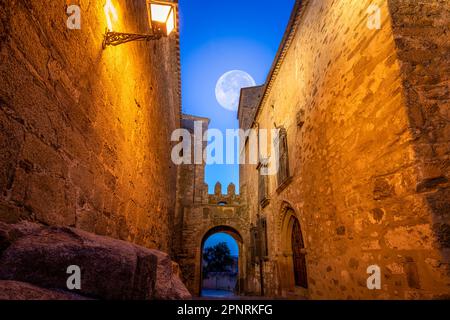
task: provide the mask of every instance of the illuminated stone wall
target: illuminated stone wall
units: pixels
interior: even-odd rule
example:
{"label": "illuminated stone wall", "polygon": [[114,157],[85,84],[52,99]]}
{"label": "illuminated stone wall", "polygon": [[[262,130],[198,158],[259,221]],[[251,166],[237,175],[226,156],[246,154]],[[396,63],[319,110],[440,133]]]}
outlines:
{"label": "illuminated stone wall", "polygon": [[[50,225],[74,226],[97,234],[111,236],[153,248],[169,251],[171,239],[171,226],[175,208],[176,170],[170,159],[170,136],[174,128],[179,127],[180,111],[178,41],[177,35],[154,42],[135,42],[102,50],[103,35],[106,28],[106,20],[103,6],[106,1],[0,0],[0,220],[10,222],[21,220],[33,220]],[[119,19],[112,25],[115,31],[145,33],[149,31],[145,1],[126,0],[122,1],[113,0]],[[79,4],[81,8],[81,30],[69,30],[66,26],[66,4]]]}
{"label": "illuminated stone wall", "polygon": [[[268,218],[269,260],[263,263],[264,277],[259,276],[259,265],[248,271],[248,281],[256,293],[263,278],[266,295],[276,296],[305,296],[315,299],[348,299],[353,298],[404,299],[449,297],[449,217],[450,207],[449,184],[449,48],[448,44],[449,2],[436,0],[419,1],[399,0],[358,0],[340,1],[324,0],[320,1],[304,1],[292,41],[283,58],[255,120],[258,127],[271,129],[276,125],[287,129],[291,182],[284,188],[279,188],[275,176],[269,178],[269,205],[262,209],[258,203],[258,194],[254,187],[258,184],[258,172],[254,166],[241,166],[241,189],[248,206],[251,222],[255,222],[258,212]],[[293,286],[292,254],[286,246],[291,231],[285,228],[286,212],[293,212],[300,222],[306,249],[308,290]],[[367,285],[367,267],[377,264],[381,269],[381,290],[368,290]],[[369,30],[367,10],[372,3],[381,7],[381,30]]]}

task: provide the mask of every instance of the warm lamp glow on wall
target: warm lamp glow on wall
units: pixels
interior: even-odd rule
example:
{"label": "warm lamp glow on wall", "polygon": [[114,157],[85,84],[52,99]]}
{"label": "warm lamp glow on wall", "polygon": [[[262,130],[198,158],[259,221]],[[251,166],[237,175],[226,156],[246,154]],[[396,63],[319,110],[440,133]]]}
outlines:
{"label": "warm lamp glow on wall", "polygon": [[177,10],[176,3],[161,1],[146,0],[147,4],[147,10],[149,25],[151,33],[147,34],[140,34],[124,33],[113,31],[112,20],[117,21],[118,17],[117,12],[111,0],[107,0],[104,8],[108,26],[104,39],[103,48],[107,46],[114,46],[133,41],[142,41],[157,40],[170,35],[177,27]]}

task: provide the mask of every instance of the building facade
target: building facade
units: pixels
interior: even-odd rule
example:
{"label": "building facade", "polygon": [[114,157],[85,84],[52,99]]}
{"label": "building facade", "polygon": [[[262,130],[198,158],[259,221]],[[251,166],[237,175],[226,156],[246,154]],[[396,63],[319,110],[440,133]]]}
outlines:
{"label": "building facade", "polygon": [[[441,298],[450,296],[449,257],[450,214],[449,156],[450,152],[449,91],[450,48],[445,43],[450,5],[447,1],[432,0],[423,2],[400,0],[306,1],[297,1],[285,35],[265,86],[242,90],[239,118],[241,129],[277,129],[279,133],[267,150],[260,150],[258,163],[241,165],[241,196],[249,223],[256,226],[263,219],[263,232],[267,235],[256,259],[248,258],[247,277],[248,292],[263,293],[268,296],[305,297],[316,299],[358,299],[365,298],[394,299]],[[280,168],[275,174],[266,176],[260,174],[273,154]],[[381,273],[381,288],[369,290],[368,279],[377,269]],[[244,143],[247,157],[251,150],[251,142],[249,138]],[[381,18],[379,27],[373,24],[374,13]]]}
{"label": "building facade", "polygon": [[[176,201],[176,167],[171,161],[171,134],[180,124],[181,104],[179,46],[179,34],[175,31],[170,37],[150,42],[137,42],[103,49],[102,45],[108,18],[105,14],[105,1],[1,1],[0,8],[0,221],[12,223],[22,220],[30,220],[52,226],[69,226],[170,252],[172,237],[171,233]],[[146,33],[149,28],[145,1],[113,1],[117,14],[113,28],[123,32]],[[79,5],[82,29],[70,30],[65,23],[69,16],[66,11],[69,5]]]}

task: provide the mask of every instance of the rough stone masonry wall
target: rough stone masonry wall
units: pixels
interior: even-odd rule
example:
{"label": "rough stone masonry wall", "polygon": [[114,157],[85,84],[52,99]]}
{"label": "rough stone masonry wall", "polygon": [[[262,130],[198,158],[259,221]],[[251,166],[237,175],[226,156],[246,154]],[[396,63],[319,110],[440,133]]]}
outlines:
{"label": "rough stone masonry wall", "polygon": [[[261,128],[272,128],[274,123],[287,129],[291,173],[293,180],[284,191],[277,192],[276,177],[271,177],[269,185],[270,203],[262,212],[268,217],[269,247],[270,261],[265,264],[266,293],[270,295],[286,294],[291,288],[284,288],[281,280],[289,270],[282,270],[279,262],[283,259],[281,227],[284,208],[287,202],[294,210],[301,224],[305,243],[309,285],[308,295],[314,299],[383,298],[396,298],[400,299],[441,297],[449,294],[448,260],[443,254],[441,237],[434,232],[434,216],[430,208],[429,194],[420,194],[422,179],[417,165],[426,159],[417,150],[417,141],[410,118],[415,90],[407,85],[412,82],[418,89],[422,81],[435,81],[436,95],[445,90],[446,78],[441,77],[443,88],[436,88],[441,80],[435,79],[434,71],[448,68],[447,60],[438,58],[430,65],[408,69],[414,59],[399,44],[394,26],[407,16],[406,9],[411,8],[417,11],[410,15],[423,17],[423,25],[416,26],[420,37],[410,41],[415,44],[429,37],[429,44],[438,52],[447,48],[437,27],[432,33],[424,33],[431,19],[418,8],[424,7],[434,12],[443,11],[448,5],[441,1],[439,9],[434,6],[439,1],[430,1],[430,6],[424,6],[424,1],[403,1],[400,12],[392,11],[393,21],[386,0],[318,0],[304,2],[303,13],[297,31],[267,98],[262,105],[256,120]],[[448,121],[445,126],[437,109],[448,113],[444,99],[434,104],[434,113],[425,113],[427,121],[441,125],[429,130],[441,138],[442,143],[432,145],[443,149],[429,157],[440,160],[439,168],[447,171],[438,183],[425,184],[429,192],[444,184],[448,172]],[[366,269],[371,265],[380,265],[382,273],[382,290],[368,290]],[[372,4],[378,4],[382,12],[382,30],[370,30],[367,26],[367,8]],[[448,216],[448,196],[444,188],[434,193],[440,197],[435,203]],[[298,126],[296,119],[300,110],[304,110],[304,126]],[[403,35],[415,36],[413,30],[402,28]],[[422,133],[423,147],[432,147]],[[426,60],[429,54],[423,50],[409,53],[422,54]],[[247,183],[254,183],[258,180],[247,178]],[[444,245],[449,234],[443,232]],[[394,9],[400,1],[392,1]],[[409,75],[418,75],[407,81]],[[255,198],[247,201],[257,202]]]}
{"label": "rough stone masonry wall", "polygon": [[[104,7],[105,1],[0,0],[0,220],[10,222],[21,220],[34,220],[49,225],[71,226],[129,241],[142,245],[167,251],[170,245],[170,227],[175,205],[176,168],[170,161],[170,134],[179,124],[179,111],[177,36],[155,42],[135,42],[102,50],[102,41],[106,26]],[[130,0],[113,2],[120,18],[114,25],[114,30],[126,32],[148,32],[145,0]],[[68,30],[66,26],[66,8],[68,4],[79,4],[81,8],[81,30]]]}
{"label": "rough stone masonry wall", "polygon": [[[242,209],[242,213],[247,218],[246,222],[249,227],[257,225],[257,217],[259,204],[258,197],[258,172],[256,164],[239,165],[240,183],[240,192]],[[246,293],[255,296],[260,295],[261,291],[261,285],[260,281],[261,279],[259,273],[260,272],[259,265],[255,265],[252,260],[251,253],[252,248],[249,245],[247,259],[247,272]],[[250,157],[250,142],[247,142],[245,149],[245,158],[247,162]],[[239,118],[240,127],[246,130],[248,129],[245,125],[245,121],[241,118]],[[248,109],[246,110],[254,114],[254,110]]]}
{"label": "rough stone masonry wall", "polygon": [[392,14],[394,34],[404,83],[406,101],[411,129],[415,142],[414,148],[418,159],[417,168],[419,180],[416,191],[423,194],[433,215],[433,228],[445,257],[450,260],[450,107],[450,2],[445,0],[410,1],[404,0],[391,0],[388,5]]}

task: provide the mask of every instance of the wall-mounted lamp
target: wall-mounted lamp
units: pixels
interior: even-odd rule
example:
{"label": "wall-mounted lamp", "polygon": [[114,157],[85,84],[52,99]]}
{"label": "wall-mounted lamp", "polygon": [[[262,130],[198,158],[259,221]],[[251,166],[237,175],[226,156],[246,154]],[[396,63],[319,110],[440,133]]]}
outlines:
{"label": "wall-mounted lamp", "polygon": [[[151,32],[150,34],[145,34],[123,33],[113,31],[111,26],[107,29],[104,37],[103,46],[104,50],[108,46],[114,46],[133,41],[142,41],[157,40],[170,35],[177,27],[177,8],[176,3],[160,1],[147,0],[147,11],[149,24]],[[108,0],[105,8],[105,12],[108,16],[108,10],[111,10],[111,13],[116,14],[114,7],[112,5],[110,0]]]}

